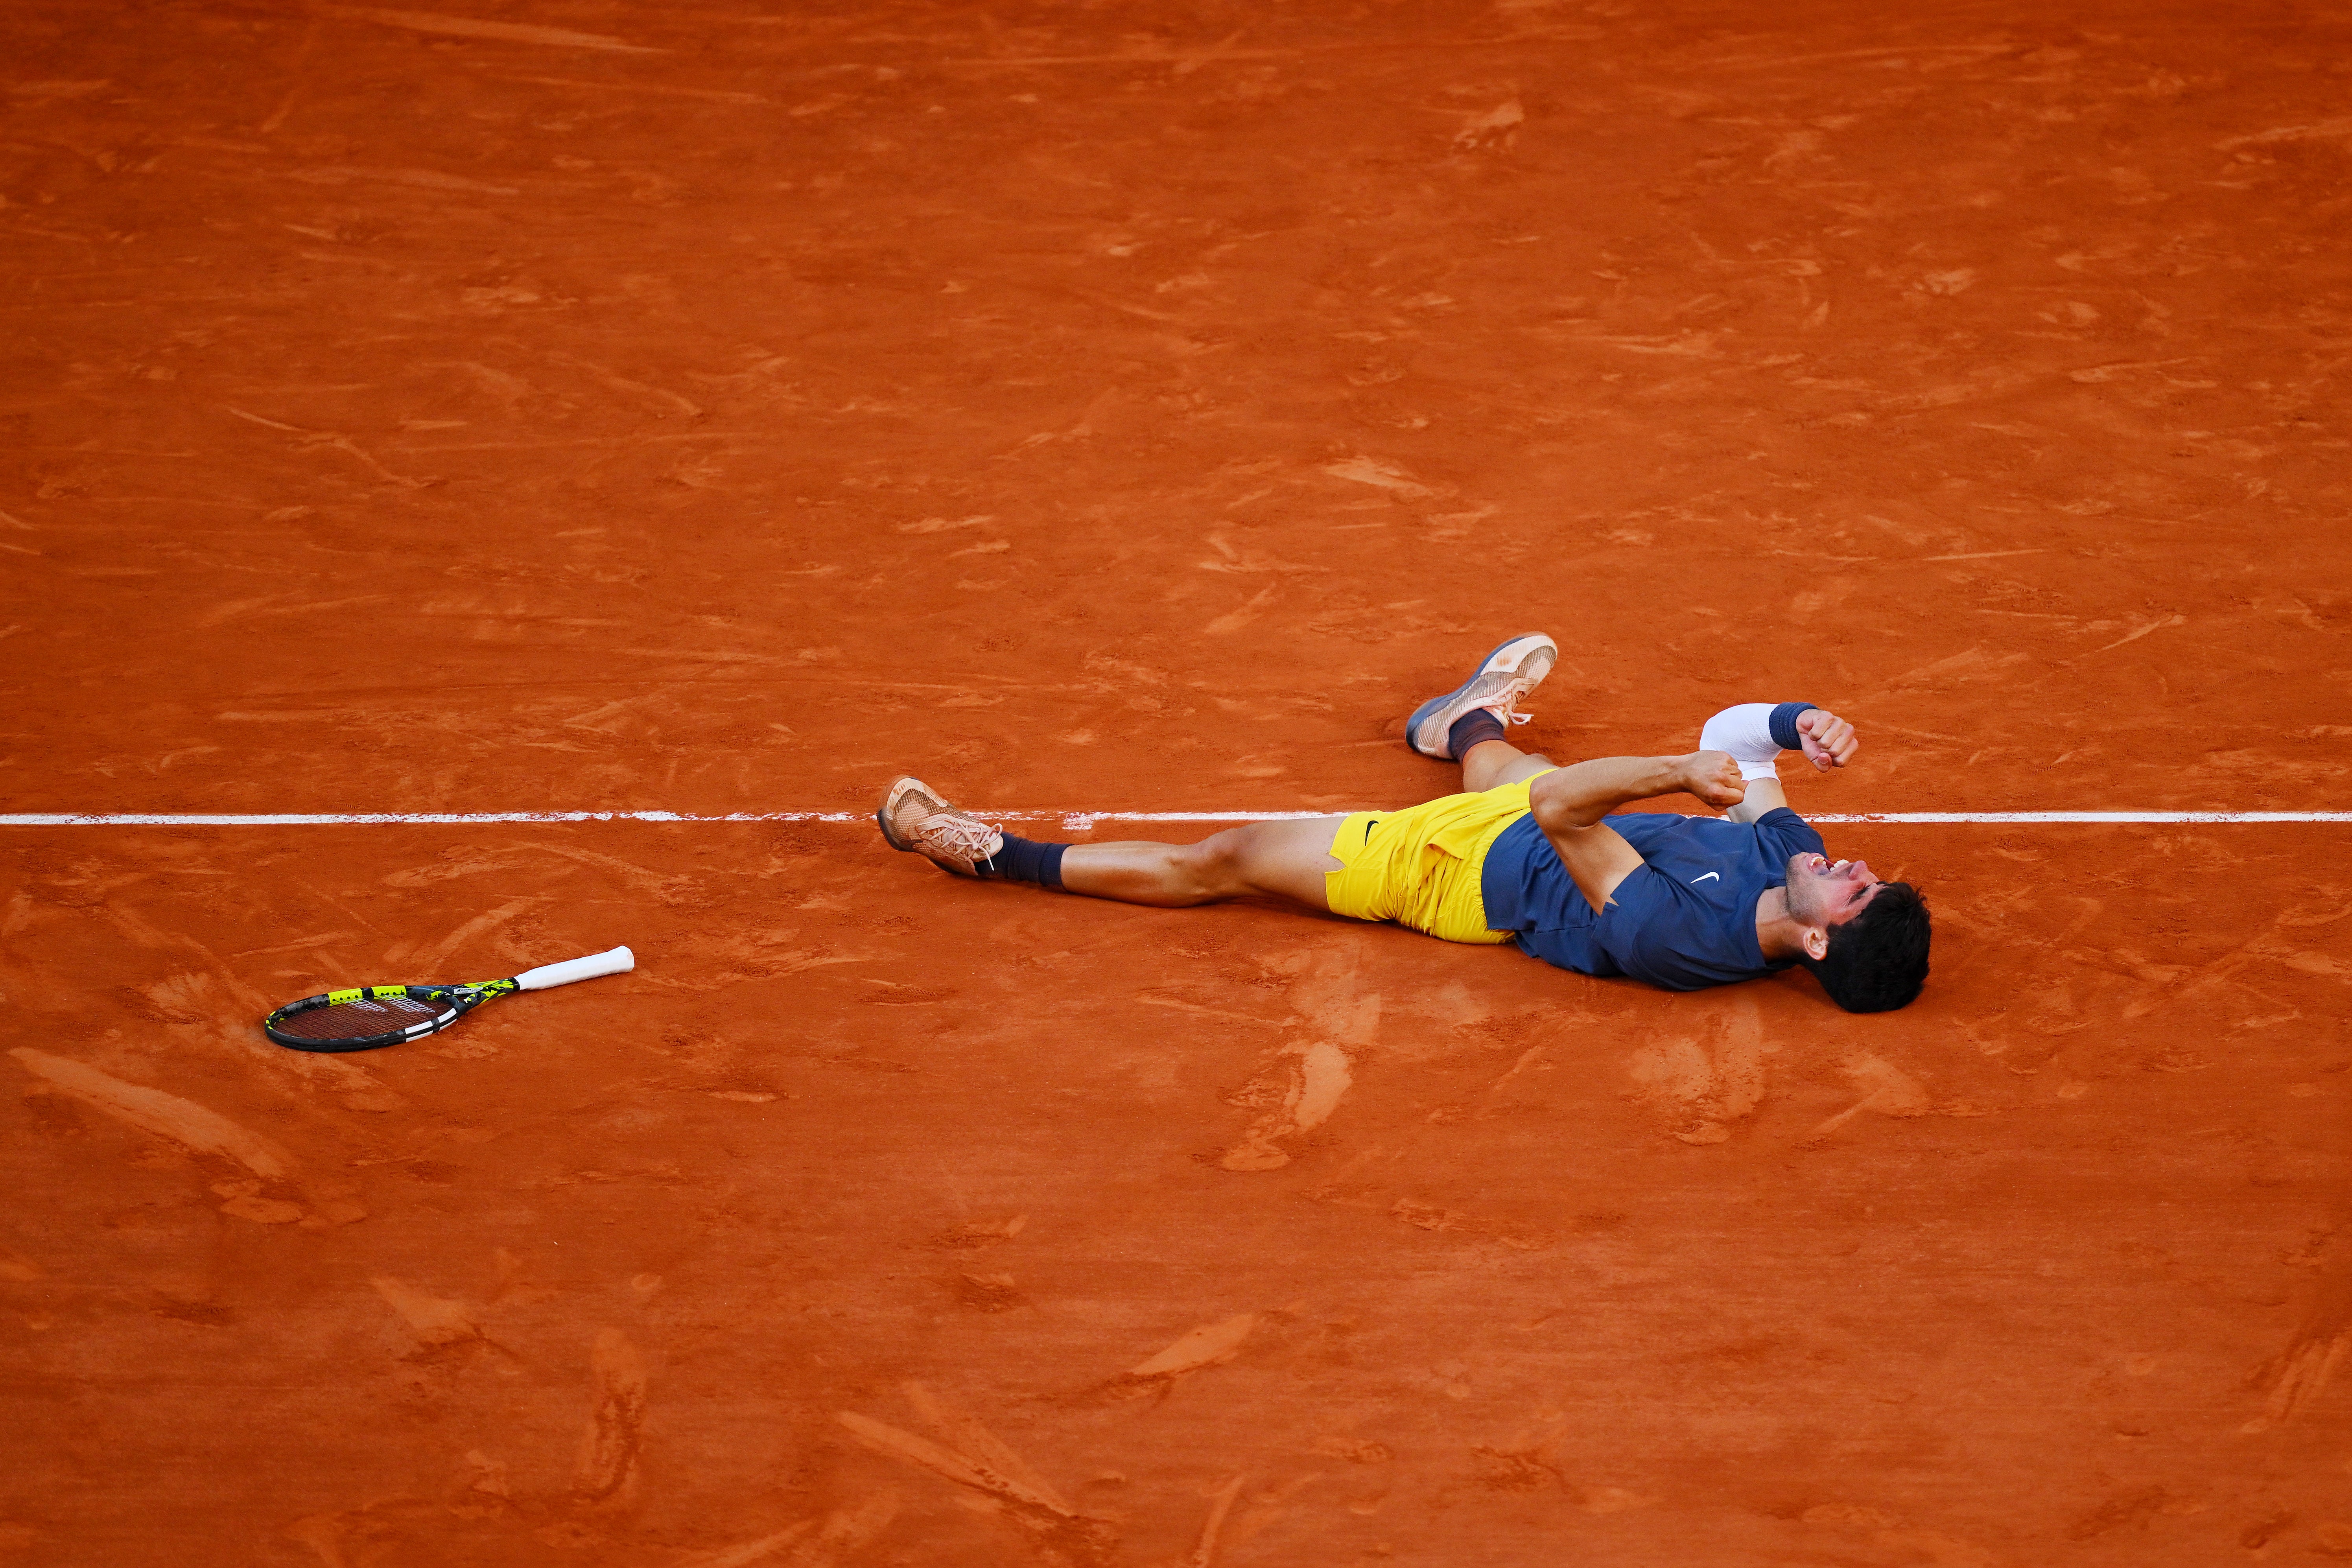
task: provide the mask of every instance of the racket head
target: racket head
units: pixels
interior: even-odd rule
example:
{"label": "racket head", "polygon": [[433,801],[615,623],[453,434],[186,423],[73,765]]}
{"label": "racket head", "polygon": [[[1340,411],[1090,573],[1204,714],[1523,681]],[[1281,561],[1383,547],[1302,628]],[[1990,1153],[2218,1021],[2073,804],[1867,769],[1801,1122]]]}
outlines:
{"label": "racket head", "polygon": [[348,988],[289,1003],[272,1012],[262,1026],[270,1039],[288,1047],[315,1052],[337,1053],[385,1047],[443,1030],[484,998],[472,987],[388,985]]}

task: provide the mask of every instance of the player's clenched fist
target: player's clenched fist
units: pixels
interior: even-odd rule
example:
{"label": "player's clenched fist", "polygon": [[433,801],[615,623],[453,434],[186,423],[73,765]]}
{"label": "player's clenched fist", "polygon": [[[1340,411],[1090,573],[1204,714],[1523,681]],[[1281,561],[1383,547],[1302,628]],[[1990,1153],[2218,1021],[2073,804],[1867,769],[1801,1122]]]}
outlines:
{"label": "player's clenched fist", "polygon": [[1801,741],[1804,756],[1818,771],[1826,772],[1834,767],[1844,767],[1858,750],[1859,743],[1852,724],[1825,710],[1812,708],[1799,714],[1794,722]]}
{"label": "player's clenched fist", "polygon": [[1700,751],[1681,759],[1681,784],[1684,790],[1713,807],[1727,808],[1738,805],[1745,799],[1746,788],[1738,761],[1728,752],[1717,751]]}

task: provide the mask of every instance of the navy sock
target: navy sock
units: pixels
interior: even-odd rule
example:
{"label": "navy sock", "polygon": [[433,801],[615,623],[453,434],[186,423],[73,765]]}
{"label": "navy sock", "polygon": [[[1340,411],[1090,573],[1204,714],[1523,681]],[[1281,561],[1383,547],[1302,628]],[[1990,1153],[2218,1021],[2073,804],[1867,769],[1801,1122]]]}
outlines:
{"label": "navy sock", "polygon": [[1061,864],[1067,844],[1031,842],[1008,834],[1002,834],[1003,843],[995,857],[977,863],[978,875],[985,879],[1006,879],[1034,883],[1055,890],[1062,890]]}
{"label": "navy sock", "polygon": [[1471,747],[1487,741],[1506,739],[1506,726],[1492,710],[1478,709],[1464,715],[1454,722],[1448,732],[1448,744],[1452,758],[1457,761],[1465,757]]}

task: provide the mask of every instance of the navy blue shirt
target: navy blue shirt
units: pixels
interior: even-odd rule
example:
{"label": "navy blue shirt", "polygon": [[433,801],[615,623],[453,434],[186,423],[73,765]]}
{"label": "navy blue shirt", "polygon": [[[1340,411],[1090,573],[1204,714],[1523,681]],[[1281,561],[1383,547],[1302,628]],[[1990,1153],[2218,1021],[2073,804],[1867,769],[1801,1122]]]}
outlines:
{"label": "navy blue shirt", "polygon": [[1785,885],[1787,861],[1796,854],[1825,852],[1821,835],[1790,810],[1780,806],[1748,825],[1719,817],[1654,814],[1612,815],[1604,820],[1640,854],[1645,863],[1619,884],[1605,911],[1596,914],[1530,814],[1515,821],[1495,840],[1484,866],[1482,889],[1490,929],[1512,931],[1520,949],[1557,966],[1600,977],[1627,975],[1669,990],[1686,991],[1753,978],[1790,966],[1765,961],[1756,933],[1756,907],[1765,890]]}

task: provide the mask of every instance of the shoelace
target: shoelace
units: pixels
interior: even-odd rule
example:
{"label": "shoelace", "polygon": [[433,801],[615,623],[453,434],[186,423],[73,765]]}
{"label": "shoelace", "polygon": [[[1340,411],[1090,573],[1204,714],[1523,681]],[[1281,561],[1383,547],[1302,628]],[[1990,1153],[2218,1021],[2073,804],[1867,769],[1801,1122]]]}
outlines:
{"label": "shoelace", "polygon": [[982,822],[959,815],[943,805],[914,826],[910,835],[929,846],[973,862],[988,858],[992,853],[991,839],[997,837],[997,830]]}
{"label": "shoelace", "polygon": [[1524,725],[1532,722],[1532,715],[1516,712],[1515,703],[1532,690],[1532,683],[1515,680],[1496,694],[1493,699],[1479,706],[1494,713],[1507,725]]}

